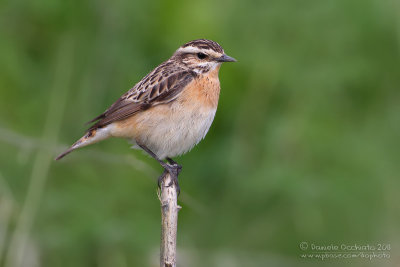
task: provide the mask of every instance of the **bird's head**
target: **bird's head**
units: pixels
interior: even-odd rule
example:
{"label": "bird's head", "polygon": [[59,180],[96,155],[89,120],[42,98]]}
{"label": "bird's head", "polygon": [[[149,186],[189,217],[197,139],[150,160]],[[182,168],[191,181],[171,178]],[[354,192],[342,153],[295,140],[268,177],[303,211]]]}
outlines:
{"label": "bird's head", "polygon": [[204,39],[197,39],[189,42],[181,46],[174,54],[172,58],[183,64],[197,73],[204,73],[213,70],[218,67],[218,69],[223,62],[235,62],[235,59],[225,54],[223,48],[216,42],[210,40]]}

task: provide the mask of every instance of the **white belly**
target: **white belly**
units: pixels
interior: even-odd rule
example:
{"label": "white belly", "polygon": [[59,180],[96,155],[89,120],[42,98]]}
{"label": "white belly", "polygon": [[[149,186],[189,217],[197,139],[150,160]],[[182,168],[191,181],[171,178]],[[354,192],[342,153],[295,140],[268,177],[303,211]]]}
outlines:
{"label": "white belly", "polygon": [[144,130],[138,132],[132,141],[135,143],[135,139],[137,139],[157,155],[160,159],[164,159],[167,157],[174,157],[186,153],[202,140],[207,133],[213,121],[216,112],[216,108],[209,108],[201,107],[196,105],[190,109],[182,109],[179,105],[179,103],[174,103],[167,109],[160,109],[164,111],[155,116],[154,113],[150,116],[142,116],[137,122],[138,128],[142,128]]}

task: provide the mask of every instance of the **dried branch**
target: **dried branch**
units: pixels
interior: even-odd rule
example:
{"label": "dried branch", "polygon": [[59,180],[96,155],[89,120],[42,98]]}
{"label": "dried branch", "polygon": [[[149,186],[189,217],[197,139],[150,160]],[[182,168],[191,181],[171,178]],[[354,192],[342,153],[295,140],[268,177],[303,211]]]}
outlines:
{"label": "dried branch", "polygon": [[181,208],[181,207],[177,205],[177,199],[178,195],[177,190],[177,185],[171,182],[176,178],[172,176],[167,172],[165,172],[160,187],[159,197],[161,204],[161,210],[162,220],[160,255],[160,267],[176,267],[176,242],[177,234],[178,212]]}

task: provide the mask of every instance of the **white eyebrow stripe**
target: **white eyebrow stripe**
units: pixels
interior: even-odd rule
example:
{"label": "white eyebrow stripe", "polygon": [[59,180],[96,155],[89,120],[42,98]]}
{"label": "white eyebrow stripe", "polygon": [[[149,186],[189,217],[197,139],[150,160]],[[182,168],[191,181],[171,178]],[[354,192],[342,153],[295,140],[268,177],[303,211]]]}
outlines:
{"label": "white eyebrow stripe", "polygon": [[200,49],[196,47],[190,46],[186,46],[188,47],[180,48],[176,51],[178,52],[189,53],[208,52],[210,52],[213,50],[209,49]]}
{"label": "white eyebrow stripe", "polygon": [[212,57],[216,58],[221,56],[222,54],[223,56],[223,52],[221,53],[215,51],[211,49],[201,48],[190,46],[189,46],[182,48],[182,47],[178,49],[175,53],[175,54],[179,53],[187,53],[194,54],[202,52]]}

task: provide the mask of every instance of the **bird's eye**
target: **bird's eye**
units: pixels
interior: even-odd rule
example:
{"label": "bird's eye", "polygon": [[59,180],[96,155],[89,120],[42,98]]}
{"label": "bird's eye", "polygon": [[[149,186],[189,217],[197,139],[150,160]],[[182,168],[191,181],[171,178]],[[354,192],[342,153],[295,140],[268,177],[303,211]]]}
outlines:
{"label": "bird's eye", "polygon": [[204,59],[208,56],[206,54],[202,53],[197,53],[197,57],[200,59]]}

